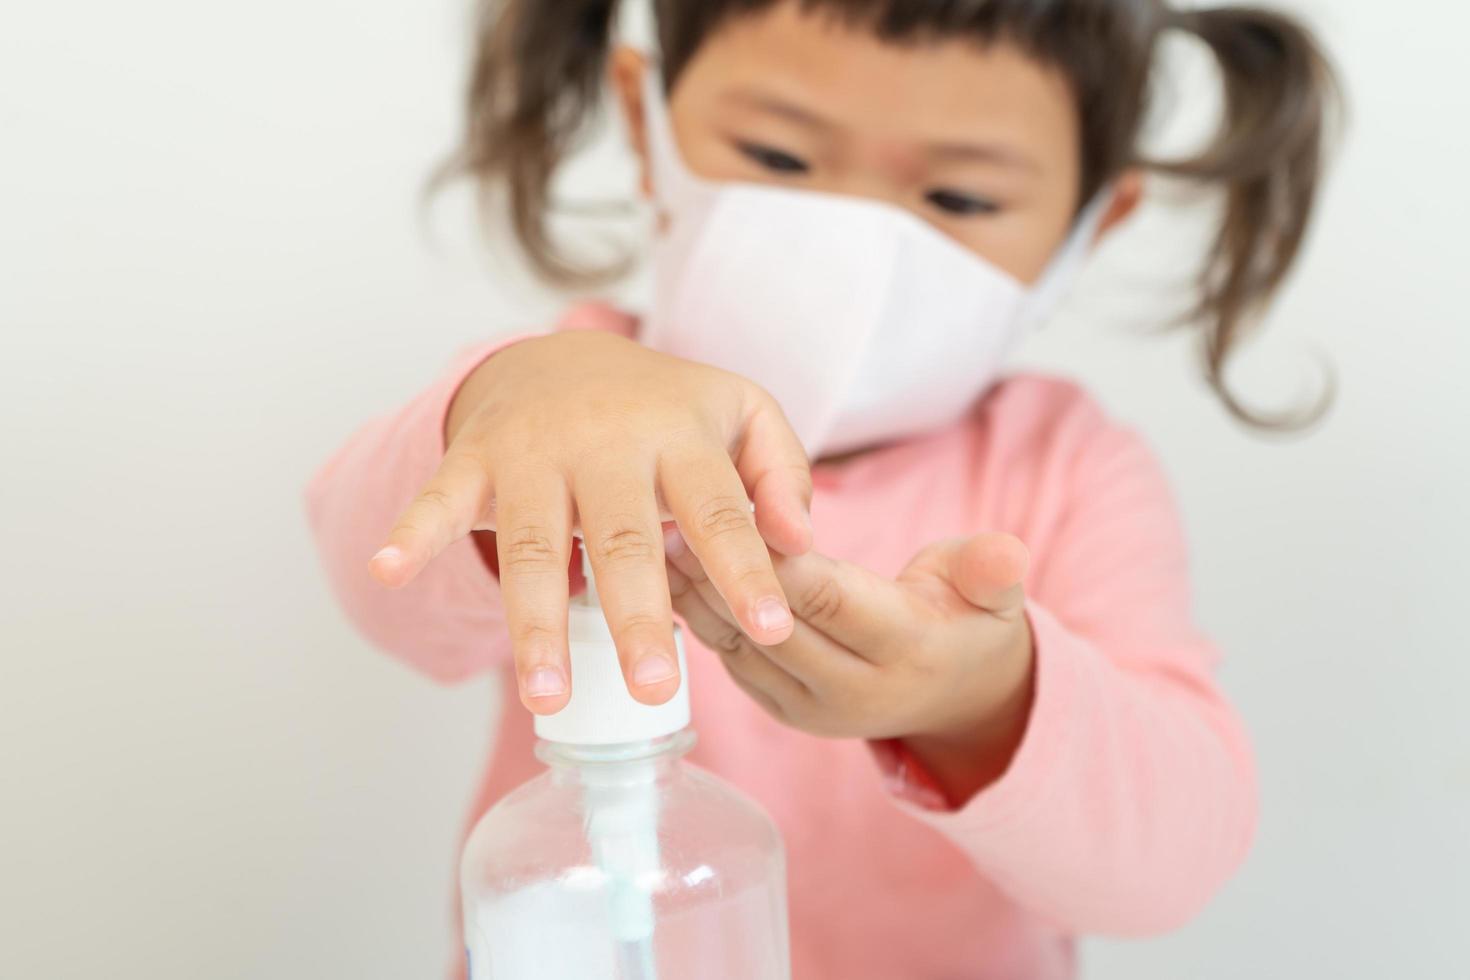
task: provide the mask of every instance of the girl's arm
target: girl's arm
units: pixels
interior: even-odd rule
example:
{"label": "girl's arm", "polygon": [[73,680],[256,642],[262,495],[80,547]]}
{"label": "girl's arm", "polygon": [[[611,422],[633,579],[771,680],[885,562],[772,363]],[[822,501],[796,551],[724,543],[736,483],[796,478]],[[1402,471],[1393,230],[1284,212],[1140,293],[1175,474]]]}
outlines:
{"label": "girl's arm", "polygon": [[1038,559],[1027,570],[1026,548],[1009,534],[983,533],[938,542],[923,549],[895,579],[816,553],[780,559],[776,568],[801,628],[778,645],[755,645],[743,635],[694,555],[672,535],[665,539],[675,603],[687,624],[721,656],[735,680],[782,722],[818,735],[868,738],[900,805],[954,840],[984,875],[1047,920],[1078,931],[1136,934],[1168,929],[1190,918],[1236,868],[1246,852],[1255,820],[1255,784],[1250,751],[1237,719],[1211,678],[1214,651],[1191,622],[1184,544],[1164,478],[1140,439],[1112,425],[1071,385],[1032,379],[1002,388],[990,410],[1012,422],[992,436],[978,469],[1009,474],[1005,501],[989,515],[1007,514]]}
{"label": "girl's arm", "polygon": [[[1017,751],[1004,774],[960,805],[948,808],[931,793],[899,793],[900,805],[950,837],[980,869],[1024,906],[1074,930],[1116,934],[1145,934],[1177,927],[1196,913],[1243,861],[1254,830],[1257,802],[1252,754],[1240,722],[1211,675],[1217,653],[1192,622],[1185,546],[1178,518],[1161,469],[1139,438],[1107,422],[1088,404],[1085,411],[1070,411],[1071,445],[1078,447],[1068,480],[1066,512],[1030,578],[1026,610],[1034,640],[1034,698]],[[918,760],[880,743],[879,757],[896,776]]]}

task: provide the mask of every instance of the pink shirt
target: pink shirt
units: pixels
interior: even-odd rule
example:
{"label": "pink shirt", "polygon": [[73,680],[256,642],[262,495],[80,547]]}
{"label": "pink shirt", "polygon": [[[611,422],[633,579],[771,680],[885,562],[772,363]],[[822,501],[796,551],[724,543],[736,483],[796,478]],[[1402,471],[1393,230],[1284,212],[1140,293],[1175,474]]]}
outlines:
{"label": "pink shirt", "polygon": [[[1010,531],[1028,544],[1033,558],[1025,585],[1036,650],[1036,694],[1027,732],[1007,774],[956,809],[947,808],[888,746],[811,737],[778,724],[733,684],[716,656],[688,634],[688,681],[699,742],[689,757],[754,797],[780,825],[787,847],[794,980],[1048,980],[1073,976],[1075,934],[1142,935],[1174,928],[1192,917],[1243,860],[1257,814],[1253,763],[1242,725],[1211,676],[1216,653],[1191,620],[1185,545],[1164,476],[1140,437],[1110,422],[1082,391],[1065,381],[1023,375],[997,384],[966,419],[944,430],[814,470],[813,520],[817,550],[893,576],[927,543],[986,530]],[[458,541],[408,588],[390,593],[369,579],[366,564],[399,513],[433,473],[443,453],[443,418],[461,380],[505,341],[466,352],[446,375],[399,413],[366,425],[316,476],[308,492],[310,517],[329,577],[349,615],[372,642],[446,684],[486,670],[509,671],[510,655],[496,579],[470,540]],[[530,719],[507,676],[502,725],[469,824],[505,792],[538,773]],[[635,331],[635,321],[603,306],[582,306],[569,313],[561,327]]]}

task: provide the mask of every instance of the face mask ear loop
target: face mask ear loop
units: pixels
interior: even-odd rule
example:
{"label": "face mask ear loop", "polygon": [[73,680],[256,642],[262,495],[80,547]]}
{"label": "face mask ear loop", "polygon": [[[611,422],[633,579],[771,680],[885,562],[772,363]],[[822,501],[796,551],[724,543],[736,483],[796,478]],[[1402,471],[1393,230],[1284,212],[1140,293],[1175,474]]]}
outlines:
{"label": "face mask ear loop", "polygon": [[1066,239],[1051,260],[1042,275],[1031,288],[1021,316],[1023,333],[1042,325],[1066,297],[1079,278],[1090,256],[1103,218],[1113,198],[1115,187],[1108,185],[1101,189],[1080,213]]}
{"label": "face mask ear loop", "polygon": [[649,55],[642,83],[644,98],[645,123],[648,134],[648,150],[652,168],[654,201],[660,210],[672,211],[681,199],[686,199],[701,188],[705,182],[696,177],[682,158],[673,129],[660,59]]}

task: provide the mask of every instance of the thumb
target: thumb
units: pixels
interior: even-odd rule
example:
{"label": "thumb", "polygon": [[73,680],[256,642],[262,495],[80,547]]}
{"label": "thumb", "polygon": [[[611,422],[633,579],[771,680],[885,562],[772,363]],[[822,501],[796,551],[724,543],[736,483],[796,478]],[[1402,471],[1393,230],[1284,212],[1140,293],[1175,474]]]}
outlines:
{"label": "thumb", "polygon": [[754,504],[757,527],[768,546],[781,554],[793,557],[805,554],[813,545],[810,511],[812,492],[810,464],[804,449],[775,400],[766,393],[758,391],[753,410],[748,417],[735,462],[737,470]]}
{"label": "thumb", "polygon": [[949,555],[948,577],[956,591],[972,605],[993,613],[1004,614],[1019,611],[1024,601],[1022,584],[1029,562],[1029,552],[1023,543],[1012,535],[1000,533],[982,533],[956,543]]}

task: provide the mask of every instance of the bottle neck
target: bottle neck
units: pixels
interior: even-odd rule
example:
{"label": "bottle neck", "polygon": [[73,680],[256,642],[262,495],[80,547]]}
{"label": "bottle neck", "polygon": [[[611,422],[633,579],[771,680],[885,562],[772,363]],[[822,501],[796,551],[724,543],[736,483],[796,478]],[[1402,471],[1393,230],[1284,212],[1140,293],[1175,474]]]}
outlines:
{"label": "bottle neck", "polygon": [[672,764],[694,745],[695,735],[692,729],[685,728],[668,735],[638,741],[596,745],[583,745],[539,739],[535,747],[536,756],[555,772],[575,769],[598,768],[618,768],[630,766],[663,768]]}

